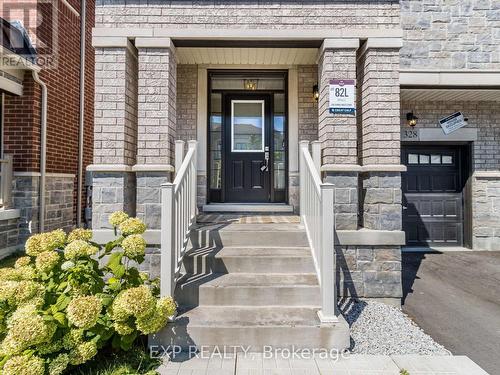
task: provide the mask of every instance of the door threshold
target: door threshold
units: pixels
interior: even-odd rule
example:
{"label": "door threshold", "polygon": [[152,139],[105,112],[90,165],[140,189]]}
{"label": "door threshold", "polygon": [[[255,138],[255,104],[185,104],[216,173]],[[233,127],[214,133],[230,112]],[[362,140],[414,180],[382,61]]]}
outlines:
{"label": "door threshold", "polygon": [[213,203],[202,206],[203,212],[252,212],[275,213],[293,213],[293,206],[281,203],[272,203],[268,204],[254,203]]}
{"label": "door threshold", "polygon": [[430,253],[435,252],[433,253],[455,252],[470,252],[474,250],[465,247],[457,246],[402,246],[401,250],[404,253],[410,253],[414,252],[423,253]]}

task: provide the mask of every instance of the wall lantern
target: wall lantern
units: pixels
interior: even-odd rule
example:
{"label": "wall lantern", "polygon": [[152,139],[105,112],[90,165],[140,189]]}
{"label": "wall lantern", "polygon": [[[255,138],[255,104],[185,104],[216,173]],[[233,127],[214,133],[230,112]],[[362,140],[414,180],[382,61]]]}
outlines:
{"label": "wall lantern", "polygon": [[245,79],[244,82],[244,86],[245,90],[253,90],[251,91],[257,90],[258,82],[257,80],[247,79]]}
{"label": "wall lantern", "polygon": [[317,102],[319,98],[319,88],[318,84],[315,84],[313,87],[313,97]]}
{"label": "wall lantern", "polygon": [[413,112],[410,112],[406,114],[407,125],[413,128],[414,127],[418,124],[417,123],[418,117],[413,114]]}

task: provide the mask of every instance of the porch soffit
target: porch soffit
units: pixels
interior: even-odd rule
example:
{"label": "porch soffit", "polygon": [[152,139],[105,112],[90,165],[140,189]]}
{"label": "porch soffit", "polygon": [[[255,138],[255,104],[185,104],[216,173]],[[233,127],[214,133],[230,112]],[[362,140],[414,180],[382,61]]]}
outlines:
{"label": "porch soffit", "polygon": [[311,65],[316,63],[318,48],[261,48],[257,47],[247,48],[230,48],[218,47],[214,48],[202,47],[178,47],[176,50],[177,59],[179,64],[197,64],[230,65]]}

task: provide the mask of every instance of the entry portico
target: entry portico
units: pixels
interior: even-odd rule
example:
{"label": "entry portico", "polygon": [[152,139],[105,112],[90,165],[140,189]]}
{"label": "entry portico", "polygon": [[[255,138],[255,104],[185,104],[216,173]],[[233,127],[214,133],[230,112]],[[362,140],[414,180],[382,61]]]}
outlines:
{"label": "entry portico", "polygon": [[[318,141],[320,145],[320,169],[323,181],[335,184],[335,222],[338,235],[338,262],[353,272],[340,274],[344,282],[341,293],[368,297],[398,299],[401,293],[400,270],[400,245],[404,245],[404,235],[401,229],[401,173],[405,168],[400,165],[399,53],[402,42],[400,29],[286,30],[204,30],[162,29],[96,28],[92,42],[96,50],[96,105],[95,164],[88,168],[93,172],[93,227],[106,230],[108,214],[120,208],[144,219],[153,234],[160,229],[160,185],[171,180],[178,161],[174,159],[175,140],[197,140],[198,206],[202,209],[216,203],[272,203],[271,210],[289,209],[299,214],[299,140]],[[356,80],[356,114],[330,114],[329,109],[329,82],[334,79]],[[370,268],[362,269],[352,268],[364,255],[375,251],[379,255],[369,257]],[[312,90],[316,84],[319,91],[316,99]]]}

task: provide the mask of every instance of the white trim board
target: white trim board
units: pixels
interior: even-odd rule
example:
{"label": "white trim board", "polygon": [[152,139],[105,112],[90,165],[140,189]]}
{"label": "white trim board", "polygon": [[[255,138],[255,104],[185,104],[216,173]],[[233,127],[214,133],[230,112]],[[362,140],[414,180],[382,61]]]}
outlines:
{"label": "white trim board", "polygon": [[330,38],[403,38],[403,28],[366,29],[346,28],[307,29],[298,27],[293,29],[241,29],[229,30],[226,28],[220,28],[214,27],[209,29],[185,28],[164,28],[160,27],[154,28],[120,28],[98,27],[93,29],[92,36],[101,38],[110,37],[126,37],[130,38],[141,37],[168,37],[174,39],[209,40],[239,40],[243,41],[248,40],[296,40],[300,41],[307,40],[320,40]]}
{"label": "white trim board", "polygon": [[400,86],[454,86],[477,87],[500,86],[500,71],[485,70],[477,71],[464,70],[444,71],[438,71],[404,70],[400,70]]}

